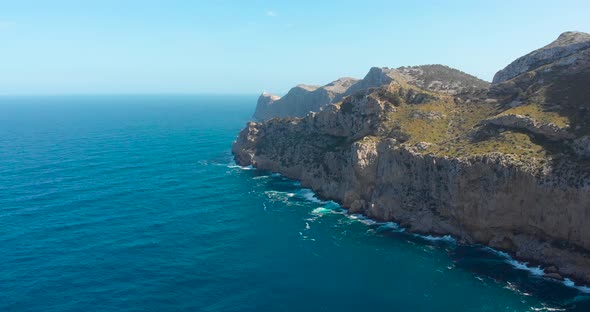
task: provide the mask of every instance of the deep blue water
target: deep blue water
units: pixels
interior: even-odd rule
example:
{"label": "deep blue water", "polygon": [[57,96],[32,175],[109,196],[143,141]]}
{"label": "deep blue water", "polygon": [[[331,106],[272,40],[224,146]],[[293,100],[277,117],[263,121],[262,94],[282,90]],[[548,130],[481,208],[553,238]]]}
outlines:
{"label": "deep blue water", "polygon": [[0,311],[435,311],[548,311],[554,309],[590,312],[590,299],[585,293],[516,268],[504,256],[477,246],[458,246],[448,239],[434,240],[409,234],[391,224],[377,224],[347,213],[334,203],[320,201],[296,182],[271,173],[237,167],[232,162],[229,147],[254,110],[255,96],[75,96],[67,97],[0,97]]}

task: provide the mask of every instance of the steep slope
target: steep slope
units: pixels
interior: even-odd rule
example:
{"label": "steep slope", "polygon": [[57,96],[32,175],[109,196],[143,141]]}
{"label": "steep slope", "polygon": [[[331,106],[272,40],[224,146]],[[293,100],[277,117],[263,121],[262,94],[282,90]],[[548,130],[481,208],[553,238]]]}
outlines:
{"label": "steep slope", "polygon": [[[442,68],[401,68],[387,73],[392,80],[382,87],[356,91],[338,103],[329,105],[302,118],[273,119],[262,123],[251,122],[239,135],[232,149],[237,163],[274,171],[299,180],[322,196],[339,201],[353,213],[362,213],[379,220],[395,220],[415,232],[451,234],[463,242],[484,244],[509,252],[518,258],[556,267],[561,274],[590,283],[590,139],[590,89],[590,55],[583,45],[568,52],[567,56],[543,60],[543,65],[533,66],[510,79],[496,83],[488,90],[479,82],[464,78],[457,80],[455,71]],[[560,46],[570,35],[566,33],[548,47]]]}

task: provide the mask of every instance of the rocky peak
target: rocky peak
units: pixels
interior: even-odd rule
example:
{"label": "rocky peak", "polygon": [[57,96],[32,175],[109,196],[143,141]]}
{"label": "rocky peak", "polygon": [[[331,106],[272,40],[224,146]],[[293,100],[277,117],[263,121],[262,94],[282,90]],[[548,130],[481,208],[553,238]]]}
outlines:
{"label": "rocky peak", "polygon": [[544,47],[545,48],[550,48],[554,47],[571,45],[585,42],[590,41],[590,34],[582,32],[572,31],[568,31],[561,34],[555,41]]}
{"label": "rocky peak", "polygon": [[[540,135],[550,140],[586,136],[590,135],[590,90],[588,86],[590,82],[590,35],[578,32],[566,32],[561,35],[553,42],[518,59],[501,71],[496,74],[495,82],[487,95],[499,101],[499,107],[503,110],[501,118],[492,122],[504,122],[508,121],[516,128]],[[515,76],[507,80],[503,81],[496,78],[504,75],[508,77]],[[588,153],[582,152],[580,156],[587,157]]]}
{"label": "rocky peak", "polygon": [[265,92],[263,92],[259,97],[258,101],[259,103],[262,102],[266,104],[267,104],[270,102],[280,99],[280,96],[273,95],[269,93]]}
{"label": "rocky peak", "polygon": [[323,88],[330,92],[332,92],[338,94],[343,94],[354,84],[360,80],[357,79],[348,77],[344,77],[336,80],[324,86]]}
{"label": "rocky peak", "polygon": [[357,92],[368,89],[382,86],[391,83],[394,79],[393,74],[395,70],[385,67],[372,67],[363,79],[359,81],[354,84],[346,91],[345,95],[351,95]]}
{"label": "rocky peak", "polygon": [[389,67],[372,67],[364,78],[363,81],[368,84],[375,85],[382,85],[390,83],[393,79],[390,75],[393,70],[388,68]]}
{"label": "rocky peak", "polygon": [[437,64],[432,65],[423,65],[397,68],[395,71],[403,76],[409,83],[426,90],[451,94],[455,94],[489,88],[489,83],[459,70],[443,65]]}
{"label": "rocky peak", "polygon": [[562,33],[556,40],[549,44],[526,55],[519,58],[494,75],[492,84],[498,84],[514,78],[523,73],[527,72],[544,65],[549,64],[587,49],[590,48],[590,34],[570,31]]}
{"label": "rocky peak", "polygon": [[289,92],[296,91],[304,91],[311,92],[317,90],[319,87],[320,86],[301,84],[299,84],[294,88],[289,91]]}

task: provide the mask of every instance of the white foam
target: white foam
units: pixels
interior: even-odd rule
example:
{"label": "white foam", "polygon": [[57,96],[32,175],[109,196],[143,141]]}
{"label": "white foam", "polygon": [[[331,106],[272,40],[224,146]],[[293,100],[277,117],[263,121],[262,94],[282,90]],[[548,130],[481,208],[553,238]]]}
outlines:
{"label": "white foam", "polygon": [[505,260],[506,262],[510,264],[517,269],[522,270],[528,271],[529,272],[533,275],[538,276],[544,276],[545,273],[543,269],[539,266],[533,267],[534,266],[529,266],[527,262],[520,262],[511,258]]}
{"label": "white foam", "polygon": [[555,308],[544,306],[539,308],[535,307],[531,307],[531,310],[534,311],[566,311],[566,309],[560,308]]}
{"label": "white foam", "polygon": [[323,204],[324,202],[317,198],[315,193],[310,189],[302,189],[298,194],[307,200],[312,202],[317,203]]}
{"label": "white foam", "polygon": [[403,232],[406,230],[403,228],[398,224],[394,222],[383,222],[385,223],[380,223],[379,229],[383,230],[384,229],[391,230],[399,232]]}
{"label": "white foam", "polygon": [[227,165],[227,167],[233,169],[250,170],[257,170],[252,165],[246,166],[242,166],[231,164],[233,165]]}
{"label": "white foam", "polygon": [[427,240],[435,242],[437,241],[441,241],[449,243],[456,243],[456,241],[452,236],[448,235],[440,236],[424,235],[414,234],[417,236]]}
{"label": "white foam", "polygon": [[280,201],[286,203],[284,204],[289,204],[289,198],[290,198],[296,195],[294,193],[286,192],[274,191],[270,190],[272,191],[265,191],[264,194],[272,201]]}
{"label": "white foam", "polygon": [[361,222],[362,223],[368,225],[372,225],[377,224],[377,222],[366,217],[362,215],[358,214],[352,214],[348,215],[350,219]]}
{"label": "white foam", "polygon": [[501,251],[495,249],[488,246],[486,246],[482,248],[497,255],[503,258],[512,259],[510,255],[508,253]]}
{"label": "white foam", "polygon": [[380,228],[386,228],[395,229],[399,229],[400,227],[397,223],[393,222],[386,222],[381,224],[380,223]]}
{"label": "white foam", "polygon": [[510,283],[512,282],[507,282],[507,285],[503,287],[506,289],[508,289],[523,296],[532,296],[532,294],[530,293],[524,292],[517,287],[516,284]]}
{"label": "white foam", "polygon": [[575,283],[569,279],[567,278],[566,278],[563,283],[565,283],[563,284],[569,287],[571,287],[575,286]]}
{"label": "white foam", "polygon": [[[529,266],[527,262],[520,262],[514,259],[507,253],[494,249],[490,247],[484,247],[483,249],[487,250],[496,254],[504,258],[506,262],[513,266],[514,268],[527,271],[536,276],[545,276],[545,272],[540,266],[532,267],[534,266]],[[569,278],[565,278],[562,284],[568,287],[576,289],[584,293],[590,294],[590,287],[577,285],[571,280]],[[537,311],[560,311],[558,310],[550,310],[553,308],[540,308],[542,309]]]}
{"label": "white foam", "polygon": [[318,216],[323,216],[325,214],[333,212],[331,211],[333,210],[323,207],[319,207],[314,209],[311,211],[311,214]]}
{"label": "white foam", "polygon": [[571,280],[569,278],[565,278],[563,284],[568,287],[574,288],[584,293],[590,294],[590,287],[577,285]]}
{"label": "white foam", "polygon": [[270,190],[271,191],[267,191],[263,192],[266,194],[277,195],[284,195],[288,197],[292,197],[295,196],[295,193],[287,192],[278,191]]}
{"label": "white foam", "polygon": [[528,262],[522,262],[518,261],[511,257],[508,253],[500,251],[487,246],[482,249],[484,249],[493,253],[505,259],[504,261],[512,266],[517,269],[522,270],[528,271],[532,274],[538,276],[544,276],[545,274],[544,270],[539,266],[533,267],[529,266]]}

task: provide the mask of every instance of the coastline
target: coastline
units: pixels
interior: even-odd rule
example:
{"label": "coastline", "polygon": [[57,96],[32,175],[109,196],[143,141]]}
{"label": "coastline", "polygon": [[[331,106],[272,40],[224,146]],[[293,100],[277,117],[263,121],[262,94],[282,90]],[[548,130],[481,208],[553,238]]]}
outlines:
{"label": "coastline", "polygon": [[[360,213],[351,213],[349,208],[344,206],[336,199],[327,198],[318,194],[318,192],[298,179],[295,179],[279,172],[275,172],[271,170],[261,169],[251,165],[242,166],[234,162],[228,165],[229,168],[238,168],[242,170],[256,170],[267,171],[274,175],[279,175],[285,177],[298,183],[303,190],[308,189],[311,193],[311,197],[305,196],[308,201],[324,205],[328,203],[333,203],[345,211],[344,215],[349,218],[360,222],[368,226],[375,226],[386,227],[396,232],[403,233],[428,241],[435,242],[443,242],[447,244],[453,244],[458,246],[479,247],[504,259],[507,264],[511,265],[514,270],[523,270],[528,272],[531,276],[562,285],[569,288],[574,289],[584,294],[590,294],[590,287],[574,277],[563,276],[563,280],[560,280],[546,276],[546,269],[542,268],[542,264],[531,260],[518,258],[509,252],[504,251],[482,244],[471,244],[463,242],[449,234],[443,234],[413,231],[410,229],[401,225],[395,221],[376,220]],[[324,208],[327,210],[334,210],[329,208]]]}
{"label": "coastline", "polygon": [[[296,86],[290,96],[273,100],[266,106],[293,110],[292,114],[281,112],[258,122],[248,122],[232,146],[235,162],[279,173],[308,187],[321,197],[337,201],[352,214],[361,214],[378,221],[393,221],[414,233],[442,236],[450,235],[462,244],[488,246],[511,256],[538,274],[572,285],[590,284],[590,235],[588,207],[590,200],[590,109],[584,104],[590,96],[584,83],[590,80],[590,33],[564,32],[554,41],[519,58],[498,72],[491,84],[463,72],[441,65],[426,65],[408,68],[372,68],[365,77],[341,92],[341,102],[324,102],[319,109],[305,106],[313,102],[310,93],[294,92],[302,88]],[[305,108],[305,114],[295,110]]]}

